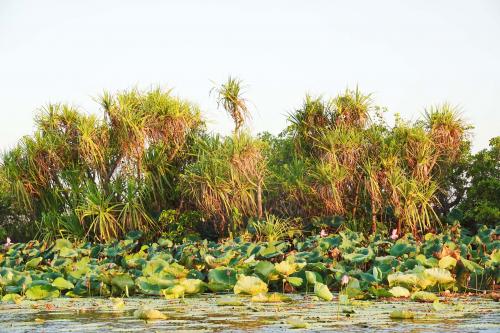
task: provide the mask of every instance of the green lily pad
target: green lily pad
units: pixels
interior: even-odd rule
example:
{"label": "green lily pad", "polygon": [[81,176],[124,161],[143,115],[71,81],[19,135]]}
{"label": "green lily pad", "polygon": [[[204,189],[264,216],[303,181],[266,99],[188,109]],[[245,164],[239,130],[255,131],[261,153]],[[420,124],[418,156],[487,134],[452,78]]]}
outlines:
{"label": "green lily pad", "polygon": [[26,269],[35,269],[40,263],[43,259],[42,257],[37,257],[32,259],[27,262],[26,263]]}
{"label": "green lily pad", "polygon": [[396,310],[392,312],[391,311],[390,318],[393,319],[414,319],[415,316],[413,312],[405,310]]}
{"label": "green lily pad", "polygon": [[333,295],[325,284],[317,282],[316,282],[314,286],[314,294],[320,298],[326,301],[330,301],[333,299]]}
{"label": "green lily pad", "polygon": [[61,277],[58,277],[52,282],[52,286],[56,287],[59,290],[69,290],[74,288],[74,284]]}
{"label": "green lily pad", "polygon": [[403,287],[397,286],[390,289],[389,290],[389,291],[393,297],[403,297],[405,298],[410,297],[410,291]]}
{"label": "green lily pad", "polygon": [[215,292],[225,291],[229,291],[233,289],[237,281],[236,275],[236,270],[229,268],[221,267],[209,270],[208,277],[208,285],[209,289]]}
{"label": "green lily pad", "polygon": [[412,300],[422,302],[426,302],[431,303],[439,299],[438,298],[436,295],[436,294],[424,291],[416,291],[411,297]]}
{"label": "green lily pad", "polygon": [[440,259],[438,264],[439,268],[446,269],[451,269],[456,266],[457,262],[458,261],[454,258],[450,256],[446,256]]}
{"label": "green lily pad", "polygon": [[151,309],[143,307],[144,308],[137,309],[134,313],[134,317],[144,320],[156,320],[167,319],[166,315],[155,309]]}
{"label": "green lily pad", "polygon": [[49,285],[36,285],[31,287],[26,290],[26,297],[30,300],[36,300],[49,299],[59,297],[60,294],[59,289],[53,286]]}
{"label": "green lily pad", "polygon": [[256,295],[260,293],[265,293],[268,291],[268,287],[266,283],[261,280],[257,277],[251,276],[246,276],[242,275],[244,276],[239,276],[237,282],[234,287],[234,294],[241,294]]}
{"label": "green lily pad", "polygon": [[122,273],[116,275],[111,278],[111,285],[118,288],[119,290],[124,291],[133,291],[135,285],[134,281],[130,275],[126,273]]}

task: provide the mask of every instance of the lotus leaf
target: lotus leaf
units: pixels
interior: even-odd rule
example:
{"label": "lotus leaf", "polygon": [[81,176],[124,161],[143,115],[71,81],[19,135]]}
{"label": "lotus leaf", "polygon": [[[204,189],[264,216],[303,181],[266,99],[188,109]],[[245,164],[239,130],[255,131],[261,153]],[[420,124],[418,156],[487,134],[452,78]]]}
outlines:
{"label": "lotus leaf", "polygon": [[410,297],[410,291],[403,287],[397,286],[390,289],[389,290],[393,297],[403,297],[405,298]]}
{"label": "lotus leaf", "polygon": [[88,257],[82,257],[81,259],[75,262],[70,264],[65,267],[67,273],[75,277],[75,278],[79,278],[90,271],[90,263],[91,259]]}
{"label": "lotus leaf", "polygon": [[416,252],[416,248],[415,246],[410,244],[405,241],[398,241],[397,243],[392,246],[389,252],[391,256],[400,257],[406,254],[411,255],[409,254],[414,253]]}
{"label": "lotus leaf", "polygon": [[68,281],[62,277],[58,277],[52,282],[52,286],[53,286],[60,290],[67,290],[72,289],[74,288],[74,284]]}
{"label": "lotus leaf", "polygon": [[265,293],[268,291],[268,287],[266,283],[261,280],[257,277],[251,276],[247,276],[241,275],[243,276],[239,276],[236,284],[234,287],[234,294],[241,294],[256,295],[260,293]]}
{"label": "lotus leaf", "polygon": [[9,294],[5,294],[2,298],[2,302],[10,302],[18,304],[22,301],[23,297],[18,294],[14,293],[7,293]]}
{"label": "lotus leaf", "polygon": [[299,277],[293,276],[295,277],[287,277],[286,280],[287,281],[293,286],[296,287],[300,287],[303,283],[303,279]]}
{"label": "lotus leaf", "polygon": [[184,278],[188,276],[189,271],[183,266],[176,263],[171,263],[173,264],[169,264],[165,267],[164,267],[163,271],[172,276],[178,279]]}
{"label": "lotus leaf", "polygon": [[60,293],[58,289],[56,287],[49,285],[35,285],[33,286],[32,286],[26,290],[26,297],[30,300],[36,300],[49,299],[57,297],[59,297]]}
{"label": "lotus leaf", "polygon": [[472,261],[462,258],[460,260],[463,265],[469,272],[480,273],[484,270],[484,268],[478,264]]}
{"label": "lotus leaf", "polygon": [[277,275],[275,273],[275,267],[271,262],[265,261],[259,261],[256,265],[254,269],[255,273],[261,278],[264,280],[268,280],[268,281],[273,279],[273,275]]}
{"label": "lotus leaf", "polygon": [[42,257],[37,257],[30,260],[26,263],[26,269],[35,269],[40,263],[43,259]]}
{"label": "lotus leaf", "polygon": [[65,258],[73,258],[78,256],[78,252],[75,250],[71,248],[70,248],[65,247],[61,248],[59,252],[59,256]]}
{"label": "lotus leaf", "polygon": [[411,297],[412,300],[422,302],[426,302],[431,303],[437,300],[438,300],[436,294],[430,292],[422,291],[418,291],[414,293],[413,293]]}
{"label": "lotus leaf", "polygon": [[126,273],[121,273],[112,277],[111,281],[111,285],[118,288],[119,290],[124,291],[128,291],[133,290],[133,289],[135,285],[134,281],[130,275]]}
{"label": "lotus leaf", "polygon": [[134,317],[144,320],[154,320],[165,319],[167,318],[164,314],[159,311],[155,309],[151,309],[143,307],[139,309],[134,312]]}
{"label": "lotus leaf", "polygon": [[236,272],[234,269],[221,267],[215,269],[211,269],[208,274],[208,286],[211,290],[216,292],[221,291],[228,291],[233,289],[237,281],[236,276]]}
{"label": "lotus leaf", "polygon": [[327,301],[331,301],[333,299],[333,295],[325,284],[318,282],[316,282],[314,286],[314,294],[320,298]]}
{"label": "lotus leaf", "polygon": [[429,269],[425,269],[425,276],[434,281],[438,284],[443,285],[451,283],[452,283],[456,280],[451,276],[451,274],[448,270],[441,268],[433,268]]}
{"label": "lotus leaf", "polygon": [[58,239],[55,241],[55,245],[53,249],[54,251],[58,251],[64,248],[73,248],[73,245],[69,240],[65,239]]}
{"label": "lotus leaf", "polygon": [[316,278],[316,273],[311,271],[306,271],[305,274],[307,283],[310,284],[314,285],[315,284],[317,279]]}
{"label": "lotus leaf", "polygon": [[410,287],[416,286],[418,282],[418,277],[416,274],[412,273],[407,273],[395,272],[397,273],[389,274],[388,277],[389,286],[393,286],[400,285]]}
{"label": "lotus leaf", "polygon": [[405,310],[396,310],[392,312],[391,311],[390,318],[393,319],[414,319],[414,317],[415,317],[413,312]]}
{"label": "lotus leaf", "polygon": [[269,295],[267,295],[263,293],[252,296],[251,300],[252,302],[261,303],[281,303],[286,302],[288,303],[293,301],[293,299],[289,297],[282,294],[277,293],[273,293]]}
{"label": "lotus leaf", "polygon": [[166,299],[172,299],[183,298],[185,294],[185,287],[179,284],[177,285],[175,285],[166,289],[163,289],[162,292]]}
{"label": "lotus leaf", "polygon": [[164,273],[164,269],[168,266],[168,262],[162,259],[156,258],[151,260],[146,264],[146,265],[143,270],[143,275],[146,276],[157,276],[164,275],[161,273]]}
{"label": "lotus leaf", "polygon": [[367,262],[371,260],[375,257],[374,253],[371,247],[366,247],[368,248],[360,248],[356,249],[353,253],[347,254],[343,254],[343,259],[349,262],[356,263],[363,263]]}
{"label": "lotus leaf", "polygon": [[456,266],[457,260],[454,258],[450,256],[445,256],[439,260],[439,265],[438,263],[439,268],[446,269],[451,269]]}
{"label": "lotus leaf", "polygon": [[184,292],[189,295],[192,294],[202,293],[205,289],[206,285],[202,280],[196,279],[181,279],[179,284],[184,288]]}

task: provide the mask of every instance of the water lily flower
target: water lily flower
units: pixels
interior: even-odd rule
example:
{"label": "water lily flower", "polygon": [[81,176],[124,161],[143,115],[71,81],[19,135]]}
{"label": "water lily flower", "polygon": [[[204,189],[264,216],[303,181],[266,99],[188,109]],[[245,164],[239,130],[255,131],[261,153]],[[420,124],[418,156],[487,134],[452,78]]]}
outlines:
{"label": "water lily flower", "polygon": [[327,230],[321,229],[320,233],[320,237],[324,238],[324,237],[328,236],[328,233],[325,231]]}
{"label": "water lily flower", "polygon": [[399,237],[397,233],[397,229],[393,229],[392,233],[390,237],[393,241],[394,240],[398,239],[398,237]]}
{"label": "water lily flower", "polygon": [[347,285],[349,281],[349,277],[348,275],[344,275],[341,280],[341,284],[343,285]]}
{"label": "water lily flower", "polygon": [[7,237],[6,239],[6,243],[4,244],[4,248],[6,248],[10,247],[11,243],[12,245],[10,237]]}

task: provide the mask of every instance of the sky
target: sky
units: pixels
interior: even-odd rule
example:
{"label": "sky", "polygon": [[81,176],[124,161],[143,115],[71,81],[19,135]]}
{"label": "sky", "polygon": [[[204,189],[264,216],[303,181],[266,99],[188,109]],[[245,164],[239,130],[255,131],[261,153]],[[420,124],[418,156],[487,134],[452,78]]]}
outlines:
{"label": "sky", "polygon": [[487,147],[489,139],[500,134],[500,1],[421,0],[407,1],[340,1],[200,0],[164,1],[88,0],[84,1],[0,0],[0,151],[8,150],[23,136],[34,132],[33,115],[46,103],[64,102],[78,107],[84,112],[101,113],[94,99],[105,90],[113,92],[135,87],[142,89],[153,87],[173,88],[174,93],[199,105],[211,131],[228,134],[233,126],[229,117],[217,107],[214,97],[209,95],[209,90],[232,74],[245,81],[245,93],[253,115],[250,124],[252,132],[268,131],[277,134],[286,126],[287,115],[300,106],[306,93],[333,97],[347,88],[359,87],[363,92],[372,93],[375,104],[388,108],[387,117],[390,123],[396,112],[410,120],[417,120],[427,107],[445,102],[458,106],[464,118],[475,127],[472,138],[474,151]]}

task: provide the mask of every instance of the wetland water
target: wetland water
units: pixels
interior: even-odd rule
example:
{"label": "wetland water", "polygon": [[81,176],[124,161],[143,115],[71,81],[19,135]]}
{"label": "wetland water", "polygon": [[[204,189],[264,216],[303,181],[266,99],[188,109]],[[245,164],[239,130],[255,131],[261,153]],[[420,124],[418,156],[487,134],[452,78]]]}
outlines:
{"label": "wetland water", "polygon": [[[268,304],[252,303],[249,298],[237,297],[243,302],[243,306],[218,306],[216,300],[235,299],[235,295],[218,295],[208,294],[184,300],[168,300],[157,298],[124,298],[124,308],[117,310],[111,300],[103,298],[85,298],[77,299],[61,298],[50,301],[23,301],[19,304],[0,304],[0,332],[130,332],[136,331],[233,332],[253,331],[258,332],[296,331],[399,332],[500,332],[500,304],[489,299],[476,297],[453,298],[441,299],[442,306],[436,311],[432,304],[407,301],[353,301],[353,304],[339,307],[336,301],[330,302],[315,301],[304,295],[293,295],[294,303]],[[143,305],[159,310],[168,317],[164,320],[144,321],[134,317],[134,311]],[[416,317],[412,320],[393,320],[388,317],[393,310],[412,310]],[[299,318],[308,325],[308,329],[292,329],[290,318]]]}

